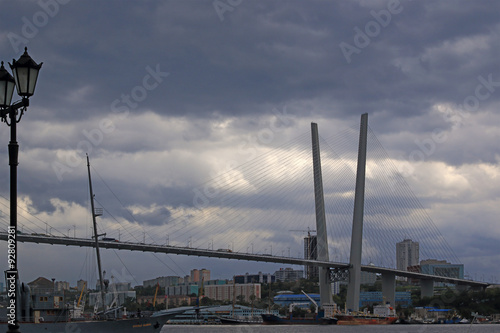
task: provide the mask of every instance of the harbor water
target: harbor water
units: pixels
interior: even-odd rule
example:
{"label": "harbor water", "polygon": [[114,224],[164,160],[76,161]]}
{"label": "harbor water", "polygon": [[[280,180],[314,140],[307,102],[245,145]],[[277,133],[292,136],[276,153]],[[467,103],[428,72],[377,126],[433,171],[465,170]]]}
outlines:
{"label": "harbor water", "polygon": [[227,333],[293,333],[312,332],[317,333],[330,332],[347,332],[351,333],[356,332],[384,333],[388,332],[401,333],[487,333],[500,332],[500,324],[488,324],[472,325],[464,324],[462,325],[456,324],[454,325],[384,325],[376,326],[372,325],[352,326],[331,325],[323,326],[314,325],[310,326],[304,325],[262,326],[236,325],[232,326],[212,325],[208,326],[190,325],[181,326],[169,325],[165,325],[160,333]]}

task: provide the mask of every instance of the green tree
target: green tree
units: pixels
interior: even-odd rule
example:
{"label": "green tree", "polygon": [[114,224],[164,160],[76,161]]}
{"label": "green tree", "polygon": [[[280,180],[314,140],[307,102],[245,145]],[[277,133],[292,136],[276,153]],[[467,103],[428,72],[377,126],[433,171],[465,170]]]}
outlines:
{"label": "green tree", "polygon": [[122,306],[126,307],[127,311],[134,312],[136,312],[140,307],[135,298],[131,297],[126,297],[124,302]]}
{"label": "green tree", "polygon": [[240,305],[248,306],[249,304],[249,303],[245,301],[245,296],[243,295],[240,295],[236,296],[236,303]]}
{"label": "green tree", "polygon": [[203,297],[202,299],[201,297],[200,304],[202,306],[206,306],[213,305],[213,300],[211,298],[207,297]]}

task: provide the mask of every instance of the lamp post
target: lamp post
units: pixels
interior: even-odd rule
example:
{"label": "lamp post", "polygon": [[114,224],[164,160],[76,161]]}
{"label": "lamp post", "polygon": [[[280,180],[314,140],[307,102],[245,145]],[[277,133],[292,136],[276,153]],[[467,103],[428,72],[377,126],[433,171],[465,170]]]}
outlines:
{"label": "lamp post", "polygon": [[[36,64],[27,52],[27,48],[25,48],[25,52],[17,61],[13,60],[12,64],[9,63],[13,76],[5,69],[2,60],[0,70],[0,117],[1,121],[6,123],[11,129],[11,137],[8,147],[10,171],[10,225],[8,231],[8,270],[6,271],[7,289],[9,300],[7,315],[8,325],[7,333],[12,333],[19,332],[17,306],[18,275],[17,266],[17,177],[18,154],[19,146],[17,142],[17,124],[21,119],[29,104],[29,97],[34,94],[37,79],[42,63]],[[18,95],[22,97],[21,101],[11,104],[14,87],[15,85]]]}

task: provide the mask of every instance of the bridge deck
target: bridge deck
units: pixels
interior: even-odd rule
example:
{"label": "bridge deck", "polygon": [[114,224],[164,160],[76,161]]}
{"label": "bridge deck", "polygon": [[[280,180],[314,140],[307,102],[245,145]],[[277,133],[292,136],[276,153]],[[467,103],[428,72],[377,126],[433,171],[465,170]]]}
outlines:
{"label": "bridge deck", "polygon": [[[100,248],[161,253],[193,256],[221,258],[252,261],[289,264],[294,265],[314,265],[324,267],[346,269],[350,264],[327,261],[321,261],[296,258],[275,256],[263,254],[254,254],[214,250],[207,250],[194,248],[163,245],[146,244],[111,241],[99,241]],[[362,265],[361,270],[363,271],[381,274],[392,274],[399,276],[416,279],[433,280],[437,282],[443,282],[461,285],[468,285],[474,287],[488,287],[488,283],[438,276],[424,274],[420,273],[401,271],[394,269],[366,265]],[[95,247],[94,239],[77,238],[39,235],[17,234],[17,240],[21,242],[86,247]],[[7,241],[9,235],[5,232],[0,232],[0,240]]]}

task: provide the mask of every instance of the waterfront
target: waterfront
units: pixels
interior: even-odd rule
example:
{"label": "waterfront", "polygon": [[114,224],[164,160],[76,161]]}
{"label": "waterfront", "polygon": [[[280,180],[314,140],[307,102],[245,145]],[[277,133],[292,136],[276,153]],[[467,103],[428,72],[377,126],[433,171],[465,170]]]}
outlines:
{"label": "waterfront", "polygon": [[313,332],[317,333],[330,332],[364,332],[383,333],[387,332],[408,333],[486,333],[500,332],[500,325],[491,324],[475,325],[465,325],[389,325],[371,326],[367,325],[357,326],[293,326],[289,325],[277,326],[250,326],[246,325],[232,326],[223,326],[219,325],[213,326],[203,326],[189,325],[181,326],[165,325],[160,333],[186,333],[190,332],[209,333],[223,332],[240,333],[292,333]]}

